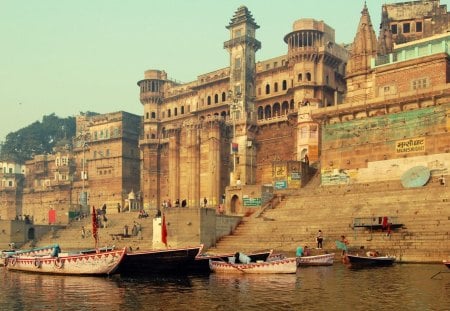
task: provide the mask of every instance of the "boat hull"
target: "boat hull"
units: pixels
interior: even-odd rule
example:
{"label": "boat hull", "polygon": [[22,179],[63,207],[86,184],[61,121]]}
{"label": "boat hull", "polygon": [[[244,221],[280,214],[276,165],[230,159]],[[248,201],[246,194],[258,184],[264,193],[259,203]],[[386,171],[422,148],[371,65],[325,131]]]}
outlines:
{"label": "boat hull", "polygon": [[450,269],[450,260],[443,260],[443,264],[448,268]]}
{"label": "boat hull", "polygon": [[14,256],[18,257],[22,256],[56,256],[60,249],[58,244],[54,244],[54,245],[45,246],[45,247],[34,248],[26,250],[3,250],[1,253],[0,262],[0,266],[4,266],[6,264],[7,258]]}
{"label": "boat hull", "polygon": [[[200,255],[195,258],[194,262],[187,267],[187,270],[191,273],[210,273],[211,271],[209,264],[209,260],[217,261],[228,262],[229,258],[234,256],[236,254],[222,254],[218,255]],[[271,251],[263,252],[258,253],[246,254],[250,258],[251,262],[265,261],[272,255],[272,249]]]}
{"label": "boat hull", "polygon": [[375,257],[367,256],[347,255],[348,262],[350,266],[355,268],[364,267],[372,267],[391,266],[395,262],[395,258],[394,257],[386,256],[381,256]]}
{"label": "boat hull", "polygon": [[85,254],[63,255],[57,257],[47,256],[15,256],[7,258],[6,266],[9,271],[18,271],[34,273],[49,274],[74,275],[109,275],[114,273],[122,260],[127,250],[125,249]]}
{"label": "boat hull", "polygon": [[328,266],[333,265],[335,257],[335,253],[330,253],[332,254],[324,254],[320,255],[308,256],[297,257],[297,266]]}
{"label": "boat hull", "polygon": [[219,261],[210,260],[209,263],[211,271],[218,273],[225,273],[229,274],[236,273],[267,274],[279,274],[283,273],[288,274],[296,273],[297,268],[296,257],[277,260],[244,264],[235,264]]}
{"label": "boat hull", "polygon": [[174,249],[145,251],[141,252],[127,253],[117,272],[123,275],[148,275],[165,273],[176,274],[185,274],[187,271],[186,267],[193,263],[196,257],[202,250],[203,246]]}

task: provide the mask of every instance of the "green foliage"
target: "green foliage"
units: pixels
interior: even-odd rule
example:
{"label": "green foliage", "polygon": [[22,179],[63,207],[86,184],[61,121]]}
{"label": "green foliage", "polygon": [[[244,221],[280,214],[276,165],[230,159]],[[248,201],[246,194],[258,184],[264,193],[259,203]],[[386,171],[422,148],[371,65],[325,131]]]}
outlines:
{"label": "green foliage", "polygon": [[21,129],[15,132],[11,132],[6,136],[6,140],[2,146],[0,153],[0,159],[4,161],[13,161],[19,163],[23,163],[27,160],[31,159],[35,155],[50,153],[53,151],[53,147],[62,141],[70,141],[75,134],[76,126],[75,117],[59,118],[54,113],[43,117],[42,122],[37,121],[28,126]]}

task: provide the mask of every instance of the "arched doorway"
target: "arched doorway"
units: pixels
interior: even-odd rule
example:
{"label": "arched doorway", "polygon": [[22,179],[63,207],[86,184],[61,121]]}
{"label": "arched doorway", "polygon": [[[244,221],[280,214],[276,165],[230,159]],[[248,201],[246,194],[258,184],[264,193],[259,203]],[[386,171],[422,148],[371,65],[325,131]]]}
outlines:
{"label": "arched doorway", "polygon": [[28,231],[27,236],[28,240],[34,240],[35,238],[35,229],[32,227],[28,229]]}
{"label": "arched doorway", "polygon": [[240,211],[240,204],[239,197],[237,195],[233,195],[233,197],[231,199],[230,205],[230,209],[232,214],[236,214],[239,209]]}

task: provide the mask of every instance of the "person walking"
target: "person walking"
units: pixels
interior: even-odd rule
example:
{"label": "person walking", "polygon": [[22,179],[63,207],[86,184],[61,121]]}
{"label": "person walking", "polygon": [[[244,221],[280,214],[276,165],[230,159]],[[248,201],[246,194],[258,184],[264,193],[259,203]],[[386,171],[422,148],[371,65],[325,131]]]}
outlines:
{"label": "person walking", "polygon": [[317,247],[318,249],[322,249],[323,245],[323,235],[321,230],[318,230],[317,237],[316,235]]}
{"label": "person walking", "polygon": [[81,234],[82,239],[84,239],[86,235],[85,227],[83,226],[82,225]]}

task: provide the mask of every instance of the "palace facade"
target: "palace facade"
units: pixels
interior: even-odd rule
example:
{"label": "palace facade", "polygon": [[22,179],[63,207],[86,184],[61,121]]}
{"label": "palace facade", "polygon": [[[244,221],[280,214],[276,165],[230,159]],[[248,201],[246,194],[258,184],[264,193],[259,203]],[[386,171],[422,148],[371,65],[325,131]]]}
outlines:
{"label": "palace facade", "polygon": [[188,205],[200,206],[205,198],[213,207],[225,202],[228,212],[245,213],[246,202],[261,201],[267,184],[277,190],[301,188],[308,180],[311,167],[320,170],[322,185],[345,184],[398,179],[413,166],[425,166],[435,175],[447,175],[450,162],[449,107],[448,15],[446,6],[435,0],[383,5],[380,32],[377,39],[367,8],[364,4],[354,42],[348,48],[336,43],[333,29],[324,22],[311,19],[301,19],[294,22],[292,31],[284,37],[287,48],[287,54],[268,60],[256,62],[255,55],[261,45],[256,35],[259,26],[246,6],[238,8],[227,26],[229,37],[223,44],[230,57],[229,67],[199,75],[195,81],[180,84],[167,78],[167,73],[162,70],[147,70],[139,83],[141,102],[144,108],[143,135],[139,142],[141,153],[141,188],[144,206],[155,209],[165,200],[187,200]]}

